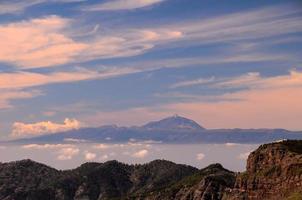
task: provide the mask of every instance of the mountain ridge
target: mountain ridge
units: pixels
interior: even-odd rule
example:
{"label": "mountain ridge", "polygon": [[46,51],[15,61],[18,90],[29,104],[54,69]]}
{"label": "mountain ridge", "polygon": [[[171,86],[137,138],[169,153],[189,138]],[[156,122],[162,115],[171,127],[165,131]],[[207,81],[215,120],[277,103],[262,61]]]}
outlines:
{"label": "mountain ridge", "polygon": [[30,160],[24,160],[6,163],[0,163],[0,199],[7,200],[21,200],[25,199],[32,200],[50,200],[54,199],[59,200],[107,200],[111,199],[154,200],[158,199],[167,200],[173,199],[178,200],[256,200],[260,199],[267,200],[277,200],[281,199],[285,200],[298,199],[302,199],[302,140],[287,140],[263,145],[262,145],[248,156],[246,171],[241,173],[236,173],[228,170],[218,163],[209,165],[208,167],[201,169],[197,169],[188,165],[178,164],[164,160],[157,160],[144,164],[128,165],[114,160],[103,163],[85,163],[74,169],[61,171]]}

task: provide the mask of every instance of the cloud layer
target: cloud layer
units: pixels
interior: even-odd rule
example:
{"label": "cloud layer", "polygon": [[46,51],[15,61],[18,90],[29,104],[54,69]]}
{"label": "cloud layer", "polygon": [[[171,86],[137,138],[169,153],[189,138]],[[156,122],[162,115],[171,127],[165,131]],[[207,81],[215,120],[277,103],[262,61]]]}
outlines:
{"label": "cloud layer", "polygon": [[45,121],[29,124],[24,123],[20,122],[15,122],[13,125],[13,129],[11,135],[13,137],[22,137],[35,136],[45,134],[60,132],[69,130],[73,129],[77,129],[80,128],[80,122],[75,119],[70,119],[66,118],[63,124],[60,124],[49,121]]}

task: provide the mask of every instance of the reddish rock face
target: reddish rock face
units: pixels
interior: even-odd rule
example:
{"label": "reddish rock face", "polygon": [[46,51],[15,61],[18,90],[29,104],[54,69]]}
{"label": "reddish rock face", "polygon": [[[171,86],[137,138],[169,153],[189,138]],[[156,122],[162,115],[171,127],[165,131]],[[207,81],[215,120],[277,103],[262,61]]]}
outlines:
{"label": "reddish rock face", "polygon": [[301,194],[302,190],[302,141],[284,141],[276,143],[268,144],[260,146],[258,149],[249,155],[247,163],[247,171],[237,176],[235,187],[229,195],[228,193],[229,199],[241,199],[256,200],[263,199],[277,200],[286,199],[292,195],[300,196],[302,200]]}

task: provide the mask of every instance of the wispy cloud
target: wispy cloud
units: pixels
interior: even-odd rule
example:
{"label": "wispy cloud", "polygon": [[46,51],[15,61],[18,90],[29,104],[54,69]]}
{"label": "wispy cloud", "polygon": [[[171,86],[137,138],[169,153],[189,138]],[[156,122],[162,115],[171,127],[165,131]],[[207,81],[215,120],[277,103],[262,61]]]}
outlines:
{"label": "wispy cloud", "polygon": [[187,87],[198,85],[206,85],[212,89],[216,87],[227,88],[240,88],[245,87],[251,89],[267,89],[287,87],[302,87],[302,73],[295,70],[291,70],[288,75],[284,75],[268,77],[262,77],[260,73],[256,72],[249,72],[245,74],[238,76],[226,78],[227,77],[218,78],[214,77],[206,78],[202,78],[178,82],[170,86],[170,88]]}
{"label": "wispy cloud", "polygon": [[67,3],[78,2],[87,1],[85,0],[25,0],[27,1],[21,0],[5,0],[0,2],[0,14],[14,14],[22,12],[26,9],[32,6],[39,4],[48,2],[48,3],[52,2],[61,3]]}
{"label": "wispy cloud", "polygon": [[182,32],[164,29],[154,31],[145,29],[133,30],[120,30],[123,32],[107,35],[95,35],[91,36],[84,41],[77,41],[72,38],[70,33],[67,33],[66,29],[70,29],[69,32],[77,32],[72,26],[72,20],[56,16],[49,16],[47,17],[12,23],[4,25],[0,25],[0,40],[2,45],[11,48],[1,48],[0,53],[0,61],[16,65],[22,68],[31,68],[55,66],[72,62],[82,62],[102,58],[106,58],[125,57],[137,55],[143,53],[147,50],[152,49],[157,43],[177,39],[182,37]]}
{"label": "wispy cloud", "polygon": [[[12,108],[10,101],[17,99],[27,99],[39,96],[43,94],[42,92],[36,89],[31,88],[47,84],[64,83],[82,81],[86,80],[99,79],[106,79],[120,76],[128,74],[140,72],[140,69],[122,68],[114,68],[97,71],[88,70],[80,68],[73,71],[67,72],[56,72],[45,74],[40,73],[19,71],[10,73],[0,73],[0,89],[1,93],[0,100],[0,109],[5,109]],[[70,107],[66,107],[65,110]],[[51,113],[45,113],[49,115]]]}
{"label": "wispy cloud", "polygon": [[87,80],[96,79],[104,79],[134,73],[141,71],[137,69],[125,68],[114,68],[101,70],[99,71],[87,70],[83,68],[78,68],[73,71],[69,72],[55,72],[46,74],[31,72],[23,72],[23,71],[8,73],[0,73],[0,89],[19,89],[31,87],[57,83],[72,82]]}
{"label": "wispy cloud", "polygon": [[14,90],[2,90],[0,89],[1,94],[0,97],[0,109],[8,109],[13,107],[11,103],[10,102],[11,100],[22,99],[28,99],[33,98],[39,96],[43,94],[41,91],[35,90],[28,91]]}
{"label": "wispy cloud", "polygon": [[265,89],[286,88],[297,88],[302,87],[302,72],[294,70],[291,70],[288,75],[283,75],[268,77],[262,77],[259,73],[255,72],[251,72],[240,76],[238,77],[234,77],[214,84],[214,86],[219,87],[228,87],[232,88],[241,87],[246,87],[252,89]]}
{"label": "wispy cloud", "polygon": [[185,81],[176,83],[170,86],[170,88],[175,88],[184,87],[196,85],[211,83],[215,80],[215,77],[210,77],[212,78],[201,78],[193,80]]}
{"label": "wispy cloud", "polygon": [[12,1],[14,2],[9,1],[5,2],[5,1],[0,3],[0,14],[14,13],[18,13],[22,11],[28,7],[32,6],[41,2],[41,0],[30,0],[28,1]]}
{"label": "wispy cloud", "polygon": [[166,0],[110,0],[112,1],[107,1],[103,3],[87,6],[83,8],[83,10],[88,11],[102,11],[125,10],[130,10],[134,9],[143,8],[149,6],[165,1]]}
{"label": "wispy cloud", "polygon": [[179,31],[183,32],[186,36],[186,39],[197,41],[200,43],[223,42],[235,40],[251,39],[262,38],[290,33],[298,32],[302,31],[300,24],[301,19],[301,15],[295,15],[302,12],[300,8],[281,6],[273,6],[260,9],[241,12],[233,14],[228,14],[221,16],[203,20],[199,20],[173,25],[171,25],[171,28],[175,26],[179,27]]}
{"label": "wispy cloud", "polygon": [[[83,116],[82,120],[89,124],[112,123],[119,123],[125,125],[130,125],[143,124],[149,121],[157,119],[176,113],[191,118],[195,120],[205,127],[210,128],[284,128],[292,130],[301,130],[302,106],[301,108],[302,90],[302,73],[298,71],[292,71],[288,74],[269,77],[264,77],[255,73],[245,74],[235,77],[227,78],[211,83],[210,87],[220,87],[245,88],[229,93],[223,93],[213,96],[198,94],[193,98],[187,98],[186,101],[176,101],[159,105],[147,107],[130,108],[124,110],[109,112],[97,112],[95,115]],[[212,97],[211,101],[207,100]],[[129,117],[129,113],[133,114]]]}
{"label": "wispy cloud", "polygon": [[[190,21],[157,27],[147,28],[126,28],[116,29],[110,33],[98,33],[98,31],[94,31],[83,40],[76,40],[71,36],[77,33],[76,22],[72,20],[56,16],[52,16],[24,21],[0,25],[1,44],[11,47],[0,49],[0,61],[14,64],[23,68],[30,68],[54,66],[74,62],[83,62],[91,60],[106,58],[126,57],[138,55],[142,54],[149,50],[167,43],[171,43],[171,45],[188,45],[199,43],[227,42],[241,40],[257,39],[272,36],[277,36],[292,33],[297,33],[302,31],[300,24],[301,16],[296,14],[302,12],[298,9],[284,9],[284,7],[269,7],[258,10],[254,10],[232,14],[201,20]],[[271,55],[258,53],[242,54],[224,57],[224,62],[248,62],[287,59],[288,55]]]}

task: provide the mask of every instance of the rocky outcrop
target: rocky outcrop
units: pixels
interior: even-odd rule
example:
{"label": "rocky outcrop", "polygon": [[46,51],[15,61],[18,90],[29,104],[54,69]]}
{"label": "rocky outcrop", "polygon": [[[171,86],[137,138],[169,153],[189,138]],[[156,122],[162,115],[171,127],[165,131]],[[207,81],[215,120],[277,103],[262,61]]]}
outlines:
{"label": "rocky outcrop", "polygon": [[237,176],[234,188],[230,190],[231,192],[227,193],[228,199],[249,200],[260,200],[258,199],[266,200],[278,200],[294,198],[302,199],[302,141],[287,140],[285,141],[262,145],[255,151],[250,154],[247,161],[247,168],[246,172],[242,173]]}
{"label": "rocky outcrop", "polygon": [[170,184],[165,187],[159,188],[150,192],[138,193],[137,196],[130,196],[130,199],[139,199],[156,200],[160,199],[165,200],[190,200],[188,199],[197,200],[217,200],[222,199],[225,188],[233,186],[235,181],[235,174],[232,172],[223,168],[220,164],[213,164],[197,172],[190,176],[188,176],[177,182]]}
{"label": "rocky outcrop", "polygon": [[219,164],[213,164],[202,170],[198,173],[193,176],[188,178],[189,180],[194,177],[197,181],[191,185],[186,183],[186,181],[182,184],[180,184],[181,188],[176,194],[174,199],[185,200],[185,199],[202,200],[218,200],[222,199],[225,189],[233,186],[235,181],[235,174],[232,172],[225,169]]}

